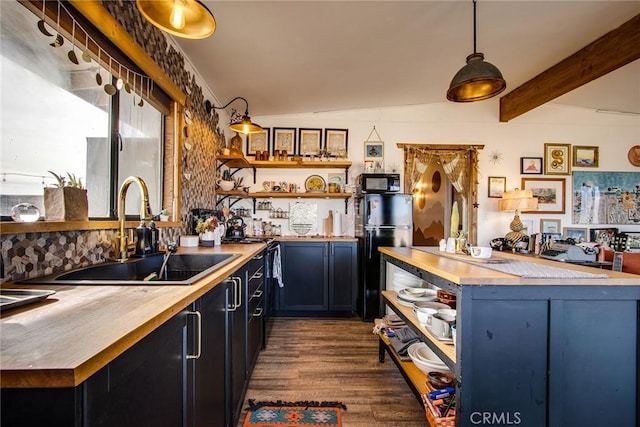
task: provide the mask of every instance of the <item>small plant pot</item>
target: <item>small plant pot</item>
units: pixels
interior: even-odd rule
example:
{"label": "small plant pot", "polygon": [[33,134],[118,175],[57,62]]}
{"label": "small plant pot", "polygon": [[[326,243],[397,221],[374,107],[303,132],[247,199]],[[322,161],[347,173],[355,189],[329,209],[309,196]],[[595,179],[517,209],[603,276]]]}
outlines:
{"label": "small plant pot", "polygon": [[221,190],[225,191],[229,191],[233,190],[235,186],[235,182],[233,181],[227,181],[221,180],[218,184]]}
{"label": "small plant pot", "polygon": [[44,188],[44,195],[45,217],[45,221],[88,221],[88,205],[87,190],[71,187],[61,187],[59,188]]}

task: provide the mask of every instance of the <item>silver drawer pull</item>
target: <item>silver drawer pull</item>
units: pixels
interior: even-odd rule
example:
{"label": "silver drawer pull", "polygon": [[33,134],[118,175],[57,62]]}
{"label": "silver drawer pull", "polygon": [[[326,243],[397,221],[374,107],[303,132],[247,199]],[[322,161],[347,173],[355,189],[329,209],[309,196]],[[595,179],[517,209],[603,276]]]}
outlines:
{"label": "silver drawer pull", "polygon": [[251,280],[254,279],[259,279],[263,277],[263,273],[264,272],[260,271],[255,273],[254,274],[251,278]]}
{"label": "silver drawer pull", "polygon": [[262,296],[263,295],[263,291],[261,289],[257,289],[252,296],[252,298],[258,298]]}
{"label": "silver drawer pull", "polygon": [[201,313],[198,311],[191,311],[186,313],[189,315],[195,315],[197,320],[197,351],[195,355],[186,354],[186,359],[199,359],[201,355],[202,339],[202,324]]}
{"label": "silver drawer pull", "polygon": [[258,307],[254,312],[252,315],[254,317],[258,317],[262,316],[263,310],[263,308],[262,307]]}
{"label": "silver drawer pull", "polygon": [[261,254],[261,255],[256,256],[252,259],[256,260],[260,260],[263,259],[263,255]]}

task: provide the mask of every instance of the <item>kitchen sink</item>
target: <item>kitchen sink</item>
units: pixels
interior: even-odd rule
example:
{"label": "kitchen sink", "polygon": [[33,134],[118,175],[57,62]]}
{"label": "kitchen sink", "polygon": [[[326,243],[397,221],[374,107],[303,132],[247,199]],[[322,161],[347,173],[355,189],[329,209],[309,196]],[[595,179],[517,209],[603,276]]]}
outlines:
{"label": "kitchen sink", "polygon": [[132,258],[124,262],[109,262],[31,279],[20,280],[15,283],[34,285],[38,284],[51,285],[189,285],[220,268],[241,255],[239,254],[172,254],[169,258],[162,276],[155,280],[149,280],[149,276],[154,273],[159,274],[164,258],[164,254],[160,253],[140,258]]}

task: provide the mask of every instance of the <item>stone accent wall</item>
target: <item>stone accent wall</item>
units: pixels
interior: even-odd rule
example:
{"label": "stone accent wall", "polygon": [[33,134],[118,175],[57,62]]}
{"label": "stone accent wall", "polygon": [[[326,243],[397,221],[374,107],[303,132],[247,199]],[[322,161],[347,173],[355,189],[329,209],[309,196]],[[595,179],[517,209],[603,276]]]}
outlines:
{"label": "stone accent wall", "polygon": [[[180,234],[188,234],[191,221],[191,208],[213,208],[215,204],[215,155],[219,147],[224,144],[225,137],[218,125],[219,115],[214,111],[207,113],[205,106],[205,98],[201,87],[197,85],[195,76],[186,69],[183,55],[168,43],[164,33],[150,24],[139,14],[134,1],[112,0],[103,0],[102,4],[155,61],[181,90],[189,95],[187,110],[192,120],[188,127],[188,136],[182,140],[181,213],[182,228],[160,228],[161,244],[177,243]],[[3,282],[40,276],[103,262],[114,259],[111,242],[118,230],[104,230],[73,231],[3,235],[1,244],[3,269]]]}

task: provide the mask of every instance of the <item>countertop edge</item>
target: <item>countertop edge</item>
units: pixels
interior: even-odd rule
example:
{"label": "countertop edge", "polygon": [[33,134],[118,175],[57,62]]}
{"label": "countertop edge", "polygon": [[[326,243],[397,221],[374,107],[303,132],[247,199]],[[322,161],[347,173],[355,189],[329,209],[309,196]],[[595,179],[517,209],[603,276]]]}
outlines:
{"label": "countertop edge", "polygon": [[[115,339],[108,339],[100,345],[100,349],[77,360],[71,360],[67,363],[51,364],[41,360],[35,364],[27,357],[18,356],[19,348],[8,352],[4,342],[0,354],[0,388],[41,388],[76,387],[102,368],[221,282],[229,275],[240,268],[266,247],[264,243],[247,245],[232,244],[209,248],[180,248],[179,253],[214,252],[222,252],[241,253],[241,256],[190,286],[116,286],[101,286],[102,289],[117,288],[123,292],[140,292],[149,294],[148,303],[152,305],[153,293],[163,294],[157,310],[135,317],[136,320],[119,329],[128,331]],[[46,308],[46,300],[37,315],[30,306],[17,309],[13,312],[2,313],[0,325],[7,328],[11,324],[23,325],[20,319],[24,318],[26,323],[37,321],[32,318],[44,315]],[[67,286],[47,286],[48,289],[66,289],[69,294],[55,293],[54,298],[74,298],[74,290]],[[9,283],[3,283],[2,288],[29,288]],[[95,286],[85,286],[75,292],[80,295],[88,288],[99,288]],[[2,334],[0,341],[4,341],[6,337]],[[87,301],[88,305],[96,301]]]}

